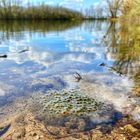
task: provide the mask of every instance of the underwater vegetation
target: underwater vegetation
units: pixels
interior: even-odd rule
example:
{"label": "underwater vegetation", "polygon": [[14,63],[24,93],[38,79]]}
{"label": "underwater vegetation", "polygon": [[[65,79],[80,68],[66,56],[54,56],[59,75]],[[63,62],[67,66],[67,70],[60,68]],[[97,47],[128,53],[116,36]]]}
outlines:
{"label": "underwater vegetation", "polygon": [[103,104],[104,103],[98,102],[94,99],[89,98],[85,96],[81,96],[81,94],[77,92],[72,91],[70,92],[64,92],[60,93],[56,92],[57,93],[52,93],[50,94],[50,98],[48,101],[47,97],[43,96],[42,98],[44,99],[41,101],[41,104],[43,104],[43,111],[47,111],[47,109],[50,113],[63,114],[75,114],[84,115],[86,113],[93,112],[100,108]]}
{"label": "underwater vegetation", "polygon": [[114,125],[117,120],[122,117],[121,113],[117,112],[113,107],[113,105],[106,103],[101,102],[93,98],[91,98],[86,95],[81,91],[75,90],[72,90],[68,91],[51,91],[45,95],[41,94],[35,97],[33,97],[34,99],[33,112],[37,119],[44,123],[45,126],[54,126],[63,127],[67,129],[69,133],[90,130],[94,128],[98,125],[108,124],[113,125]]}

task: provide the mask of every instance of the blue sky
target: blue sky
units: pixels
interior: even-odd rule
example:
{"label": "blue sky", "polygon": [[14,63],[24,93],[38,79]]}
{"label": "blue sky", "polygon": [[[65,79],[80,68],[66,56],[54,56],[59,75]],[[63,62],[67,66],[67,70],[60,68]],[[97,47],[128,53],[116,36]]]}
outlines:
{"label": "blue sky", "polygon": [[98,3],[102,0],[32,0],[33,3],[40,3],[45,2],[46,4],[53,5],[57,5],[70,8],[75,9],[82,9],[80,8],[84,9],[89,7],[94,4],[95,5],[100,4]]}

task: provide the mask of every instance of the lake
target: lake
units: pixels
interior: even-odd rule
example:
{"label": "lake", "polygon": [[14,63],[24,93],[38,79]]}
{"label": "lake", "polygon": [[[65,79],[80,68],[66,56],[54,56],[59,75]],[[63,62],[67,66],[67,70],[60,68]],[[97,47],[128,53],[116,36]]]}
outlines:
{"label": "lake", "polygon": [[[86,128],[91,130],[96,124],[107,123],[113,124],[125,114],[131,114],[135,120],[139,120],[140,118],[139,112],[133,111],[135,106],[139,106],[140,104],[139,96],[140,90],[140,48],[139,33],[138,31],[132,32],[131,27],[128,27],[119,23],[104,21],[84,21],[86,22],[60,21],[52,22],[40,21],[32,22],[28,21],[24,22],[16,21],[1,21],[0,24],[0,107],[6,111],[7,106],[12,106],[12,103],[25,97],[36,96],[39,94],[47,94],[55,91],[59,92],[64,91],[78,90],[91,99],[97,99],[98,101],[112,106],[112,108],[104,113],[102,117],[93,115],[91,119],[94,125]],[[110,113],[112,114],[111,120],[105,115]],[[86,113],[91,115],[90,110]],[[81,79],[77,80],[80,74]],[[88,102],[84,105],[88,107]],[[77,98],[80,98],[79,92]],[[109,111],[114,109],[113,113]],[[65,97],[65,93],[61,95]]]}

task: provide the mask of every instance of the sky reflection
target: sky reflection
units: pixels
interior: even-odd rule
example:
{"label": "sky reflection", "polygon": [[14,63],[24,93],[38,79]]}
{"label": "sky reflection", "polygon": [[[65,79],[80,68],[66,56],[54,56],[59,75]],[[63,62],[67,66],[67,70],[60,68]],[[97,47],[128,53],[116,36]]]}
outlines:
{"label": "sky reflection", "polygon": [[[0,85],[1,89],[0,96],[15,95],[17,96],[29,94],[36,92],[46,92],[49,90],[59,90],[67,88],[76,88],[80,86],[75,81],[72,75],[76,72],[78,72],[85,76],[85,81],[89,81],[94,84],[98,84],[106,87],[111,86],[112,90],[130,92],[133,85],[132,79],[129,82],[127,77],[121,77],[114,71],[110,71],[106,68],[98,66],[103,62],[111,66],[116,61],[111,57],[110,53],[107,53],[108,49],[103,43],[102,40],[107,31],[106,27],[108,27],[108,22],[104,22],[100,23],[96,22],[87,22],[82,24],[79,27],[65,30],[60,32],[51,31],[47,32],[36,31],[28,32],[28,30],[19,32],[13,32],[14,36],[10,37],[6,41],[1,42],[0,47],[0,54],[7,54],[9,58],[0,58]],[[19,54],[18,52],[25,49],[29,49],[29,51],[25,52]],[[90,75],[90,78],[87,76]],[[19,38],[19,34],[21,35]],[[89,80],[93,78],[93,80]]]}

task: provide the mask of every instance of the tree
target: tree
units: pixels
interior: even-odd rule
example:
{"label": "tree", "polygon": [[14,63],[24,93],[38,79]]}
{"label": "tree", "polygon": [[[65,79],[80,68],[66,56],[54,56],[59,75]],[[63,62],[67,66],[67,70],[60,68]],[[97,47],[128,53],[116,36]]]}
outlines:
{"label": "tree", "polygon": [[120,19],[128,21],[131,23],[134,21],[136,21],[134,22],[140,24],[140,11],[139,13],[140,9],[140,0],[125,0],[122,8],[122,18]]}
{"label": "tree", "polygon": [[110,14],[111,18],[117,18],[118,14],[118,13],[121,9],[122,5],[123,7],[123,1],[125,0],[106,0],[108,9]]}

